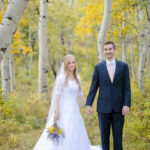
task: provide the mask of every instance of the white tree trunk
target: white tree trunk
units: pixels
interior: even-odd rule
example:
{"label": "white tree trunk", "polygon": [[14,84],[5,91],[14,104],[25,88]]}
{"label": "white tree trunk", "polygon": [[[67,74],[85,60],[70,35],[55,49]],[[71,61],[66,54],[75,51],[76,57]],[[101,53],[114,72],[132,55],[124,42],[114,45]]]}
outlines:
{"label": "white tree trunk", "polygon": [[5,1],[3,0],[1,0],[1,11],[4,11],[5,9]]}
{"label": "white tree trunk", "polygon": [[14,55],[12,54],[10,54],[9,59],[9,66],[10,80],[10,92],[14,92],[13,91],[15,88],[15,74],[14,61]]}
{"label": "white tree trunk", "polygon": [[[32,67],[33,53],[33,52],[30,53],[30,57],[29,70],[29,75],[31,79],[31,73]],[[29,45],[31,50],[33,51],[31,40],[31,32],[30,28],[31,24],[30,26],[30,21],[29,22],[29,32],[28,30],[29,34]],[[28,19],[30,20],[30,18]]]}
{"label": "white tree trunk", "polygon": [[[139,8],[138,4],[136,8],[137,14],[138,25],[139,33],[139,40],[140,44],[139,55],[139,57],[141,52],[142,52],[144,40],[144,33],[142,32],[141,19]],[[136,0],[136,2],[137,2],[137,1]]]}
{"label": "white tree trunk", "polygon": [[74,46],[72,42],[71,51],[73,55],[74,53]]}
{"label": "white tree trunk", "polygon": [[99,34],[98,39],[98,50],[99,55],[98,57],[100,63],[103,59],[104,61],[103,46],[104,42],[106,41],[108,29],[111,18],[112,10],[112,0],[105,0],[104,16],[103,17],[102,23],[101,25]]}
{"label": "white tree trunk", "polygon": [[72,5],[72,0],[69,0],[68,5],[70,8]]}
{"label": "white tree trunk", "polygon": [[131,40],[131,54],[130,52],[131,58],[131,74],[133,78],[134,76],[134,70],[133,57],[133,37]]}
{"label": "white tree trunk", "polygon": [[27,71],[28,67],[27,62],[26,54],[23,54],[24,60],[24,67],[26,70],[26,74],[27,76]]}
{"label": "white tree trunk", "polygon": [[122,61],[127,63],[127,40],[125,36],[122,40]]}
{"label": "white tree trunk", "polygon": [[147,9],[147,17],[148,15],[147,28],[148,28],[147,31],[148,31],[147,34],[147,41],[148,47],[147,45],[148,50],[147,61],[147,77],[150,78],[149,66],[150,60],[150,0],[148,0]]}
{"label": "white tree trunk", "polygon": [[[6,52],[3,59],[1,63],[1,72],[2,84],[2,88],[3,94],[2,94],[4,99],[7,99],[7,95],[9,91],[10,93],[10,83],[9,68],[9,52]],[[1,8],[3,12],[5,9],[5,4],[4,0],[1,0]],[[9,49],[8,51],[10,51],[10,46]]]}
{"label": "white tree trunk", "polygon": [[68,33],[67,36],[67,55],[69,53],[70,45],[71,45],[70,38],[70,33]]}
{"label": "white tree trunk", "polygon": [[75,36],[74,35],[74,30],[73,32],[71,42],[71,53],[74,54],[74,40]]}
{"label": "white tree trunk", "polygon": [[[69,31],[67,34],[67,54],[69,54],[69,51],[71,43],[71,33]],[[72,0],[69,0],[68,3],[68,7],[71,8],[72,4]]]}
{"label": "white tree trunk", "polygon": [[[10,83],[10,92],[14,92],[13,91],[15,88],[15,72],[14,68],[15,70],[14,65],[14,57],[13,53],[11,54],[10,52],[9,57],[9,69]],[[12,0],[8,0],[8,9],[11,5],[9,4],[11,4]],[[11,49],[10,50],[11,52]]]}
{"label": "white tree trunk", "polygon": [[145,29],[145,34],[144,34],[145,36],[143,46],[144,44],[139,61],[138,77],[138,85],[141,91],[142,90],[143,92],[144,88],[144,70],[146,58],[148,50],[149,48],[150,50],[150,42],[149,44],[150,38],[150,17],[149,19],[150,15],[150,0],[148,0],[147,8],[147,12],[148,18],[147,25]]}
{"label": "white tree trunk", "polygon": [[[111,32],[110,35],[111,33],[110,39],[112,42],[114,38],[113,37],[113,26],[112,23],[110,29],[111,27]],[[113,23],[113,20],[112,21]]]}
{"label": "white tree trunk", "polygon": [[150,57],[150,49],[148,48],[147,61],[146,65],[147,69],[147,77],[149,80],[150,76],[150,69],[149,71],[150,67],[149,69]]}
{"label": "white tree trunk", "polygon": [[10,82],[9,67],[9,55],[10,47],[9,50],[7,50],[2,61],[1,62],[1,70],[2,84],[2,95],[4,99],[7,99],[8,92],[10,92]]}
{"label": "white tree trunk", "polygon": [[48,52],[47,35],[47,25],[48,9],[48,1],[46,0],[40,0],[40,9],[39,26],[39,77],[38,90],[39,94],[44,94],[44,98],[48,98]]}
{"label": "white tree trunk", "polygon": [[[122,61],[126,62],[127,64],[127,36],[125,35],[123,35],[122,42]],[[126,25],[124,20],[122,23],[122,29],[124,29]],[[123,12],[124,19],[125,17],[127,20],[127,12]]]}
{"label": "white tree trunk", "polygon": [[138,75],[138,85],[141,91],[144,91],[144,75],[145,61],[147,53],[147,49],[146,42],[141,53],[141,55],[139,59]]}
{"label": "white tree trunk", "polygon": [[2,23],[0,25],[0,60],[1,60],[8,47],[10,46],[12,37],[13,35],[16,31],[17,25],[20,19],[27,4],[28,0],[12,0],[12,2],[11,2],[9,7],[6,13],[3,18]]}
{"label": "white tree trunk", "polygon": [[8,7],[9,5],[12,1],[13,0],[8,0]]}

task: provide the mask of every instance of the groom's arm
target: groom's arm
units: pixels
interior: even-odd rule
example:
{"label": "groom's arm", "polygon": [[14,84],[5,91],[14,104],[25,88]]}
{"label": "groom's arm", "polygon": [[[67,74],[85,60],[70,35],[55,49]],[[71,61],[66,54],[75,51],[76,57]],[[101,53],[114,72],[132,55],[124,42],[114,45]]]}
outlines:
{"label": "groom's arm", "polygon": [[86,106],[92,106],[94,100],[98,87],[98,74],[97,67],[96,65],[93,73],[92,82],[90,88],[89,93],[87,97]]}
{"label": "groom's arm", "polygon": [[130,79],[128,66],[127,63],[125,67],[124,80],[124,104],[122,105],[130,107],[131,105],[131,92],[130,83]]}

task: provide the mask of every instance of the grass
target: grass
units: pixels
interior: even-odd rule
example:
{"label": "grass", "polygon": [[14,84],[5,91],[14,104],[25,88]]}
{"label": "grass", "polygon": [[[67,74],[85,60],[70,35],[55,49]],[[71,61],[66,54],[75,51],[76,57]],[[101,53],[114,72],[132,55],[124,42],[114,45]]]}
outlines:
{"label": "grass", "polygon": [[[32,150],[40,136],[45,126],[44,124],[40,129],[33,129],[29,131],[22,132],[14,134],[15,138],[12,141],[10,140],[1,146],[0,145],[0,150]],[[92,145],[100,145],[100,133],[98,123],[97,114],[95,111],[94,114],[92,116],[88,117],[87,117],[85,113],[85,110],[84,107],[81,111],[82,115],[83,115],[85,124],[89,137],[90,140]],[[139,139],[132,140],[132,142],[128,142],[131,140],[126,138],[128,138],[127,133],[125,133],[124,136],[123,140],[124,142],[124,150],[138,150],[142,149],[145,150],[149,150],[150,148],[150,147],[149,143],[145,143],[144,139],[140,141],[139,140]],[[112,136],[111,134],[110,141],[110,146],[111,146],[110,150],[113,150],[113,145]],[[125,127],[126,129],[126,126]]]}
{"label": "grass", "polygon": [[11,145],[9,144],[11,143],[7,143],[1,146],[0,149],[1,150],[32,150],[34,146],[42,132],[43,128],[42,129],[36,130],[32,130],[29,132],[23,132],[15,135],[15,138],[18,139],[19,139],[16,145],[15,146]]}

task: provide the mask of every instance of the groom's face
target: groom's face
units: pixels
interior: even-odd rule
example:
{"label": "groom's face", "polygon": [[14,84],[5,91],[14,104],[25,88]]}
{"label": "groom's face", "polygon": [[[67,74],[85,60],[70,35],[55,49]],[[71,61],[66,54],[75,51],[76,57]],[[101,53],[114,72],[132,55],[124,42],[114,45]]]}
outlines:
{"label": "groom's face", "polygon": [[115,49],[112,44],[107,44],[105,45],[104,46],[104,54],[107,59],[111,60],[113,58],[115,53]]}

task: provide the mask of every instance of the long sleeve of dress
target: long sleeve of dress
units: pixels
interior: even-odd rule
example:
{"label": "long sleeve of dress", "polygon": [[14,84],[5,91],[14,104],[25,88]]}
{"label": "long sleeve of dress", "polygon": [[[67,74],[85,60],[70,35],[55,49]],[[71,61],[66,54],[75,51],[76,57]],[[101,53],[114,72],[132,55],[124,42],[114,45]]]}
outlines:
{"label": "long sleeve of dress", "polygon": [[56,96],[61,96],[63,92],[64,86],[65,88],[64,81],[64,77],[62,76],[60,76],[57,81],[56,86],[55,84],[56,88]]}

